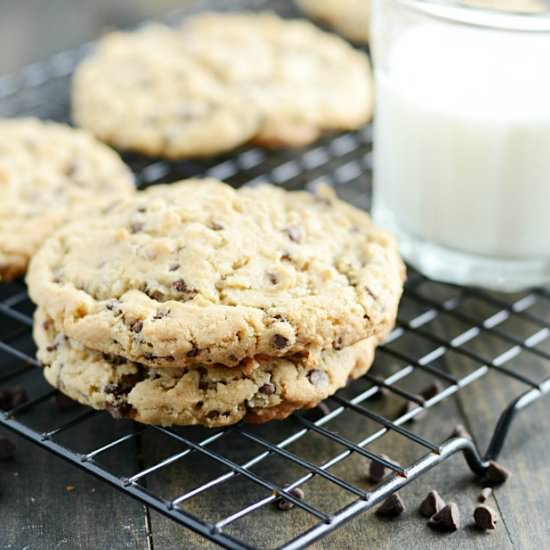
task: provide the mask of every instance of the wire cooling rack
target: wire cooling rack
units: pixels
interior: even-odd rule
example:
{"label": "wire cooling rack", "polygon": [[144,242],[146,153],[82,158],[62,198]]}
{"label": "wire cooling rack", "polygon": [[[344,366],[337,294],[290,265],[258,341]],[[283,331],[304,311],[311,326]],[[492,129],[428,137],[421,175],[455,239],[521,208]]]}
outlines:
{"label": "wire cooling rack", "polygon": [[[50,407],[50,398],[56,394],[41,377],[31,334],[33,308],[23,283],[0,284],[0,389],[22,384],[31,400],[13,409],[0,412],[0,423],[201,535],[228,548],[253,548],[257,526],[272,531],[273,548],[301,548],[325,535],[461,450],[475,474],[483,475],[489,460],[498,457],[514,415],[550,391],[550,291],[542,288],[509,296],[435,283],[410,270],[396,328],[379,349],[373,370],[327,401],[329,409],[297,413],[288,420],[261,426],[238,425],[227,429],[145,427],[128,421],[114,421],[105,413],[79,407],[63,412]],[[330,137],[302,151],[268,152],[253,146],[213,160],[168,162],[131,155],[124,157],[134,170],[139,187],[201,175],[217,177],[239,187],[267,180],[289,189],[312,188],[322,180],[334,186],[341,197],[362,208],[368,208],[371,162],[371,127]],[[75,64],[92,46],[87,44],[77,51],[63,53],[0,80],[0,116],[33,115],[67,122],[69,79]],[[472,441],[437,430],[438,438],[424,436],[422,426],[444,426],[441,407],[452,400],[460,405],[481,379],[492,376],[495,387],[509,386],[514,397],[497,422],[486,452],[482,455]],[[378,484],[369,486],[353,472],[365,471],[372,459],[385,465],[392,473]],[[393,448],[409,448],[408,461],[401,466],[382,456],[391,437]],[[292,13],[286,2],[250,1],[234,7],[273,8],[285,15]],[[289,522],[286,514],[274,510],[273,504],[281,495],[296,506],[290,514],[300,514],[300,522]],[[223,1],[196,2],[188,12],[209,8],[224,9]],[[223,494],[242,495],[242,499],[231,498],[232,510],[224,505]],[[296,498],[291,489],[303,487],[306,499]],[[328,504],[323,496],[328,490],[339,495]],[[422,396],[422,389],[432,384],[431,394]]]}

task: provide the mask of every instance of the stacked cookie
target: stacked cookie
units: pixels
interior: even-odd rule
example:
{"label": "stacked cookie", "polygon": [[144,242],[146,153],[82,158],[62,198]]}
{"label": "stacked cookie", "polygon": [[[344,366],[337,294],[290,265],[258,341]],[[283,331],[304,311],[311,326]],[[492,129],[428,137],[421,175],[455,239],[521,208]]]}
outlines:
{"label": "stacked cookie", "polygon": [[47,380],[72,398],[98,409],[108,409],[115,417],[129,417],[145,423],[223,426],[245,419],[256,423],[287,416],[299,408],[312,407],[370,368],[375,347],[393,326],[405,271],[392,238],[372,225],[368,215],[340,201],[326,188],[315,195],[265,186],[235,190],[213,179],[156,186],[120,202],[107,212],[63,227],[49,238],[32,260],[27,280],[31,297],[38,305],[34,333]]}

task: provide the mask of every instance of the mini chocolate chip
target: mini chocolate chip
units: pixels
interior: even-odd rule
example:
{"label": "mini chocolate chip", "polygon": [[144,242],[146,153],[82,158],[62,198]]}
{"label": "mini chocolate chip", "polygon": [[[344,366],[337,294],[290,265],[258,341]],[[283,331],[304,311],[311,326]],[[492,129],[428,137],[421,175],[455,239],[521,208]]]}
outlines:
{"label": "mini chocolate chip", "polygon": [[46,349],[47,352],[52,352],[58,349],[58,345],[59,344],[55,343],[54,344],[47,346]]}
{"label": "mini chocolate chip", "polygon": [[4,461],[9,460],[14,458],[16,447],[15,443],[6,437],[0,436],[0,460]]}
{"label": "mini chocolate chip", "polygon": [[329,407],[325,402],[321,401],[321,403],[319,403],[314,407],[305,412],[305,417],[312,422],[316,422],[328,414],[332,412]]}
{"label": "mini chocolate chip", "polygon": [[[387,468],[381,463],[375,460],[371,460],[369,467],[369,473],[368,477],[372,482],[377,483],[381,481],[391,470]],[[385,454],[381,454],[379,457],[391,463],[398,464]]]}
{"label": "mini chocolate chip", "polygon": [[137,320],[130,324],[130,330],[135,333],[139,333],[142,331],[143,327],[143,321],[141,320]]}
{"label": "mini chocolate chip", "polygon": [[188,292],[190,290],[187,284],[184,279],[177,279],[172,285],[176,291],[184,293],[184,292]]}
{"label": "mini chocolate chip", "polygon": [[159,311],[156,312],[152,319],[155,320],[159,320],[167,316],[168,314],[168,312],[159,310]]}
{"label": "mini chocolate chip", "polygon": [[118,404],[106,403],[106,410],[110,413],[113,418],[118,419],[126,418],[129,414],[131,410],[131,406],[127,403],[123,402]]}
{"label": "mini chocolate chip", "polygon": [[290,343],[288,339],[282,335],[278,334],[275,334],[272,339],[271,342],[273,347],[277,349],[283,349],[287,347],[288,347],[289,343]]}
{"label": "mini chocolate chip", "polygon": [[145,213],[147,210],[148,209],[144,206],[140,206],[137,208],[137,212],[141,213]]}
{"label": "mini chocolate chip", "polygon": [[302,239],[303,235],[302,229],[296,225],[292,225],[285,228],[285,232],[286,232],[290,240],[297,243],[300,243]]}
{"label": "mini chocolate chip", "polygon": [[328,378],[326,373],[322,370],[318,369],[313,369],[308,374],[308,378],[311,384],[315,386],[319,386],[328,384]]}
{"label": "mini chocolate chip", "polygon": [[[283,497],[281,497],[276,500],[276,504],[277,508],[281,511],[287,511],[291,509],[295,506],[293,502],[287,500]],[[305,495],[302,489],[295,487],[287,492],[296,498],[296,499],[300,500],[304,500]]]}
{"label": "mini chocolate chip", "polygon": [[283,254],[282,252],[281,259],[283,261],[290,261],[292,260],[291,256],[288,252],[284,252]]}
{"label": "mini chocolate chip", "polygon": [[494,530],[496,526],[498,519],[496,511],[492,508],[486,505],[480,505],[475,508],[473,515],[476,526],[480,529],[487,530]]}
{"label": "mini chocolate chip", "polygon": [[495,462],[496,461],[491,461],[485,474],[486,481],[493,485],[503,484],[512,474],[509,470]]}
{"label": "mini chocolate chip", "polygon": [[[401,407],[398,413],[398,417],[404,416],[404,415],[409,413],[414,410],[415,410],[420,406],[415,401],[409,400]],[[426,412],[424,409],[423,409],[407,421],[414,422],[420,419],[425,416]]]}
{"label": "mini chocolate chip", "polygon": [[419,393],[424,399],[428,400],[432,398],[442,392],[444,388],[442,384],[438,381],[435,381]]}
{"label": "mini chocolate chip", "polygon": [[479,496],[478,497],[478,501],[482,503],[486,502],[491,496],[492,494],[492,488],[490,487],[486,487],[484,488],[483,488]]}
{"label": "mini chocolate chip", "polygon": [[404,511],[405,507],[404,503],[402,499],[398,494],[394,493],[385,499],[382,504],[378,507],[376,511],[376,515],[382,517],[397,517],[401,515]]}
{"label": "mini chocolate chip", "polygon": [[451,435],[451,437],[457,437],[472,440],[472,436],[471,435],[462,424],[457,424],[459,425],[456,425]]}
{"label": "mini chocolate chip", "polygon": [[78,403],[65,395],[61,393],[58,393],[53,397],[52,402],[58,410],[63,411],[69,411],[74,408],[78,407]]}
{"label": "mini chocolate chip", "polygon": [[180,264],[176,264],[178,263],[170,265],[169,270],[171,272],[177,271],[180,267]]}
{"label": "mini chocolate chip", "polygon": [[212,221],[209,226],[213,231],[219,231],[224,229],[224,227],[221,223],[214,221]]}
{"label": "mini chocolate chip", "polygon": [[336,350],[340,350],[344,347],[343,344],[343,339],[340,335],[333,343],[333,348]]}
{"label": "mini chocolate chip", "polygon": [[431,490],[422,502],[419,508],[419,511],[422,516],[429,518],[441,511],[445,507],[445,503],[436,490]]}
{"label": "mini chocolate chip", "polygon": [[267,395],[273,395],[276,391],[275,385],[271,383],[265,383],[259,388],[259,392],[264,394]]}
{"label": "mini chocolate chip", "polygon": [[115,366],[118,366],[123,364],[127,362],[127,360],[123,357],[115,355],[104,353],[103,354],[103,359],[108,362]]}
{"label": "mini chocolate chip", "polygon": [[114,299],[112,299],[108,301],[105,306],[106,308],[107,309],[111,311],[115,309],[118,309],[119,307],[122,303],[121,301]]}
{"label": "mini chocolate chip", "polygon": [[150,352],[144,352],[143,357],[148,360],[153,360],[158,358],[156,355]]}
{"label": "mini chocolate chip", "polygon": [[137,233],[143,230],[144,225],[143,223],[139,223],[135,222],[137,223],[132,223],[130,226],[130,232],[133,234]]}
{"label": "mini chocolate chip", "polygon": [[119,393],[119,386],[116,384],[108,383],[103,386],[103,391],[108,394],[118,395]]}
{"label": "mini chocolate chip", "polygon": [[15,386],[12,390],[12,400],[11,404],[12,408],[17,407],[25,403],[29,400],[28,394],[24,388],[20,386]]}
{"label": "mini chocolate chip", "polygon": [[192,357],[196,357],[199,353],[199,349],[195,347],[192,348],[194,349],[192,349],[186,353],[186,356],[192,358]]}
{"label": "mini chocolate chip", "polygon": [[276,285],[278,282],[278,278],[276,274],[272,273],[267,273],[268,278],[271,284]]}
{"label": "mini chocolate chip", "polygon": [[438,512],[431,517],[428,522],[428,526],[436,531],[449,532],[455,532],[460,526],[460,513],[457,504],[453,502],[445,506]]}
{"label": "mini chocolate chip", "polygon": [[220,412],[216,410],[215,410],[208,412],[206,416],[209,419],[216,419],[220,416]]}

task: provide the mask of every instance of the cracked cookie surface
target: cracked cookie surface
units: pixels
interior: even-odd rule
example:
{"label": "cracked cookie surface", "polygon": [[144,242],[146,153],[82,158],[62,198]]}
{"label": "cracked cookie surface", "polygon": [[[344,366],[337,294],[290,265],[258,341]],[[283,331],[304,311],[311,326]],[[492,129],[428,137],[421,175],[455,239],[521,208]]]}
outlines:
{"label": "cracked cookie surface", "polygon": [[340,350],[331,350],[324,353],[315,368],[310,368],[299,358],[265,358],[249,361],[245,367],[229,368],[219,365],[205,367],[199,363],[176,369],[149,368],[117,356],[109,356],[90,349],[56,331],[53,321],[38,309],[35,315],[34,336],[38,346],[38,357],[44,367],[44,374],[49,383],[73,399],[99,410],[108,410],[116,419],[125,417],[149,424],[172,425],[188,425],[199,424],[211,427],[227,426],[242,420],[259,423],[275,419],[284,419],[297,409],[313,407],[345,385],[349,379],[357,378],[366,372],[372,364],[377,339],[372,337]]}
{"label": "cracked cookie surface", "polygon": [[36,119],[0,119],[0,280],[9,280],[23,274],[30,258],[46,237],[64,222],[81,217],[97,207],[133,193],[134,187],[132,174],[115,152],[86,133],[57,123],[40,121]]}
{"label": "cracked cookie surface", "polygon": [[367,43],[369,26],[370,4],[371,0],[295,0],[299,7],[308,15],[319,21],[329,25],[348,39],[358,43]]}
{"label": "cracked cookie surface", "polygon": [[394,324],[405,272],[393,238],[373,225],[367,214],[338,199],[330,189],[322,188],[317,195],[305,192],[290,192],[268,185],[236,190],[216,180],[191,180],[167,185],[156,185],[117,205],[104,215],[65,226],[49,239],[32,260],[27,279],[31,298],[52,317],[59,331],[91,348],[155,367],[178,367],[197,362],[236,366],[244,359],[262,355],[278,357],[320,349],[341,349],[369,336],[381,334]]}
{"label": "cracked cookie surface", "polygon": [[283,20],[272,13],[243,13],[235,14],[206,13],[187,19],[179,29],[156,25],[131,33],[112,33],[101,40],[96,51],[77,68],[73,84],[73,116],[78,124],[88,129],[101,139],[118,147],[170,158],[210,155],[227,151],[251,141],[269,146],[300,146],[314,141],[323,131],[354,129],[366,123],[372,115],[372,98],[370,68],[367,56],[336,36],[323,32],[308,22],[300,20]]}

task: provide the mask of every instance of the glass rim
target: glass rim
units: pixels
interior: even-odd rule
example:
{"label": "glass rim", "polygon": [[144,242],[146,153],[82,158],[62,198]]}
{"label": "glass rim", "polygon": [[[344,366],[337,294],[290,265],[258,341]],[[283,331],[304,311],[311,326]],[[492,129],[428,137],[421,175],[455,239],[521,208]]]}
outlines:
{"label": "glass rim", "polygon": [[413,11],[441,20],[452,23],[475,27],[481,27],[495,30],[534,33],[541,33],[550,32],[550,12],[546,11],[541,13],[522,13],[507,11],[493,10],[489,8],[470,6],[464,4],[445,2],[438,0],[393,0],[397,3]]}

